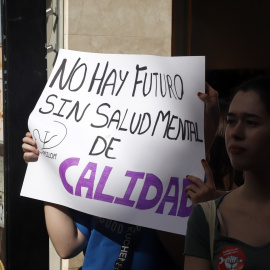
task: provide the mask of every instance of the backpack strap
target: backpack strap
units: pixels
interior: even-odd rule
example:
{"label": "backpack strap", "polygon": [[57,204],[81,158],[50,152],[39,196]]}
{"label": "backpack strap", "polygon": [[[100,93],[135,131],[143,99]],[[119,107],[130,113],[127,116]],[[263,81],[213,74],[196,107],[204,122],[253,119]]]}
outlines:
{"label": "backpack strap", "polygon": [[214,235],[215,229],[216,211],[216,204],[214,200],[210,200],[212,201],[209,201],[201,203],[200,204],[204,212],[205,218],[209,225],[209,234],[210,246],[211,262],[213,263],[214,244]]}

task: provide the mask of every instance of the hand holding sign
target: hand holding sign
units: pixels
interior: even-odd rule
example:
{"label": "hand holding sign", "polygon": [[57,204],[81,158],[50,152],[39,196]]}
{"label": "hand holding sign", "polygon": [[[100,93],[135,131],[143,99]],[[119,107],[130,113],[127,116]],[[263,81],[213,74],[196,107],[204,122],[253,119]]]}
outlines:
{"label": "hand holding sign", "polygon": [[33,135],[29,132],[28,131],[23,139],[23,143],[22,148],[24,153],[23,157],[26,163],[31,162],[33,162],[38,160],[39,152],[37,148],[37,145],[35,141],[33,140],[32,136]]}

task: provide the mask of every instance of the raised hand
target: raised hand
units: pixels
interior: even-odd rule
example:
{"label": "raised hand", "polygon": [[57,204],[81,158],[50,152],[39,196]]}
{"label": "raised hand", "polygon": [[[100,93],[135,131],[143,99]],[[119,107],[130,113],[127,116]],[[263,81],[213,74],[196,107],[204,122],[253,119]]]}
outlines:
{"label": "raised hand", "polygon": [[201,162],[205,172],[206,178],[206,182],[204,183],[200,178],[190,175],[186,176],[186,177],[189,181],[193,183],[185,188],[185,192],[186,192],[188,197],[191,199],[193,204],[194,204],[214,199],[216,198],[216,190],[212,172],[207,162],[203,159]]}

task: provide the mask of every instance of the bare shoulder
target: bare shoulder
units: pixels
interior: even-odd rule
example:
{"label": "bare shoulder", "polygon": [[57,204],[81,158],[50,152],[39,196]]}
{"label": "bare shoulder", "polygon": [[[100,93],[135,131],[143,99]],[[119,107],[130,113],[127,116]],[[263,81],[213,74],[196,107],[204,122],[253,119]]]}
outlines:
{"label": "bare shoulder", "polygon": [[240,199],[240,188],[238,188],[230,192],[225,196],[224,197],[221,202],[219,208],[220,209],[227,208],[232,206],[238,203],[239,203]]}
{"label": "bare shoulder", "polygon": [[229,219],[235,218],[239,216],[239,211],[242,211],[241,202],[241,197],[240,193],[238,189],[235,189],[224,197],[220,204],[218,208],[220,213],[221,213],[222,218],[227,221]]}

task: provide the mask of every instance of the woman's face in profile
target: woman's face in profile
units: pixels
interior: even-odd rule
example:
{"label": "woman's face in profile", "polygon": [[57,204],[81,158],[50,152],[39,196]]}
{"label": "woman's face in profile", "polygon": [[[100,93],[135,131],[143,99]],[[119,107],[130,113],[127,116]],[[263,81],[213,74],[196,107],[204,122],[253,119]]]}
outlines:
{"label": "woman's face in profile", "polygon": [[227,118],[227,124],[225,133],[226,147],[229,156],[233,167],[238,170],[254,170],[270,168],[270,161],[269,157],[270,149],[270,115],[266,109],[265,105],[257,93],[251,90],[247,92],[239,91],[234,97],[230,106]]}

